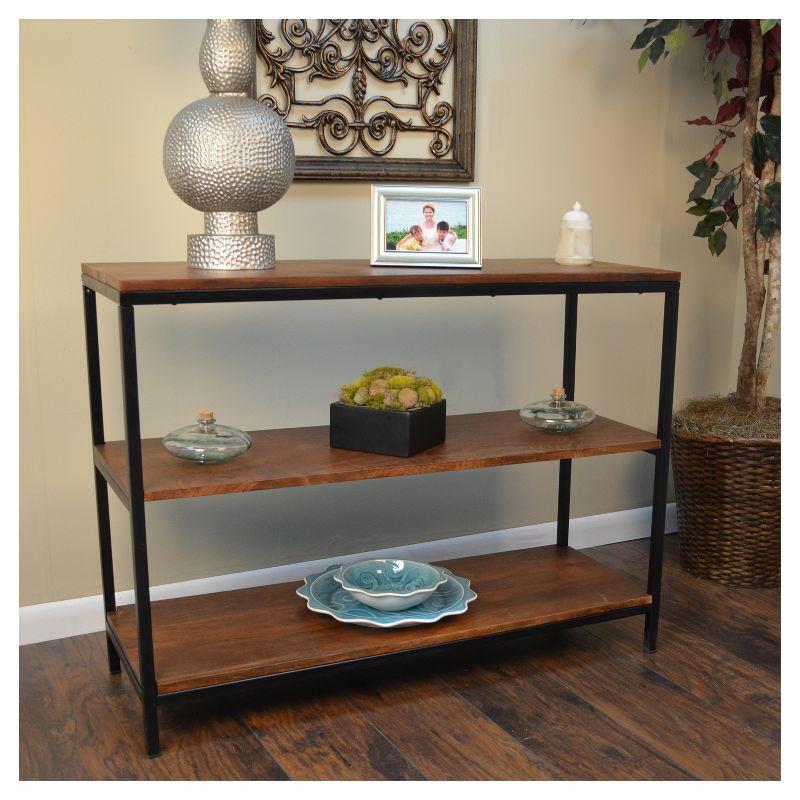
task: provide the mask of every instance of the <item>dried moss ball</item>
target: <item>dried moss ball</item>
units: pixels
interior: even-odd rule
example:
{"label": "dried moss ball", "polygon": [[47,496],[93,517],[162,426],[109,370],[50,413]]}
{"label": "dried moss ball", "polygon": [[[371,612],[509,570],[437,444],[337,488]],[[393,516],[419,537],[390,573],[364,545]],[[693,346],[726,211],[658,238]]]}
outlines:
{"label": "dried moss ball", "polygon": [[398,391],[394,389],[387,389],[383,396],[383,402],[385,407],[392,408],[398,408],[400,407],[398,395]]}
{"label": "dried moss ball", "polygon": [[353,384],[346,384],[341,387],[339,397],[340,401],[347,403],[352,403],[354,395],[356,388]]}
{"label": "dried moss ball", "polygon": [[389,386],[389,382],[385,379],[379,378],[371,381],[369,385],[369,396],[383,396]]}
{"label": "dried moss ball", "polygon": [[371,380],[378,378],[387,379],[399,374],[406,374],[412,371],[394,366],[380,366],[368,371],[363,374],[366,379]]}
{"label": "dried moss ball", "polygon": [[362,406],[366,403],[369,396],[369,390],[364,386],[358,388],[355,392],[353,396],[353,402],[357,405]]}
{"label": "dried moss ball", "polygon": [[441,388],[427,376],[419,376],[412,370],[394,366],[380,366],[366,372],[356,381],[343,385],[338,396],[341,402],[377,409],[409,410],[428,406],[441,400],[443,394]]}
{"label": "dried moss ball", "polygon": [[417,405],[419,398],[418,392],[411,388],[406,387],[399,390],[398,395],[398,400],[400,404],[404,409],[408,410],[413,408]]}
{"label": "dried moss ball", "polygon": [[389,378],[388,383],[390,387],[397,389],[414,386],[416,382],[415,376],[411,375],[396,375]]}
{"label": "dried moss ball", "polygon": [[418,400],[421,405],[429,405],[436,401],[436,397],[432,388],[428,386],[421,386],[418,390]]}

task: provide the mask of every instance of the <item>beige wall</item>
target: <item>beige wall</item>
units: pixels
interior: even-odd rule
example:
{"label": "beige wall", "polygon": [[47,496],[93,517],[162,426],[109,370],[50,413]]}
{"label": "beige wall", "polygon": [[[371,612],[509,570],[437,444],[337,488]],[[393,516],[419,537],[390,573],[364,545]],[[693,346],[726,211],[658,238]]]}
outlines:
{"label": "beige wall", "polygon": [[[21,604],[33,604],[100,592],[79,275],[80,261],[181,260],[187,232],[200,232],[203,218],[172,195],[161,172],[161,142],[172,115],[205,92],[196,66],[203,21],[24,22],[21,27],[21,411]],[[553,253],[560,215],[578,198],[594,216],[596,256],[608,260],[683,270],[677,397],[728,389],[738,256],[735,248],[716,263],[691,232],[694,220],[681,210],[690,183],[684,168],[705,146],[704,136],[681,121],[708,109],[708,88],[700,82],[696,50],[638,76],[630,44],[638,26],[631,22],[480,22],[476,181],[485,191],[485,254],[489,257],[547,256]],[[544,395],[560,381],[562,302],[557,298],[464,298],[137,308],[143,436],[158,436],[192,420],[197,407],[214,407],[220,420],[246,429],[326,423],[328,403],[340,383],[381,362],[406,364],[437,378],[445,388],[451,413],[513,408]],[[364,549],[554,520],[556,466],[545,464],[162,503],[147,506],[153,583],[226,573]],[[580,298],[577,394],[600,412],[651,429],[655,421],[661,305],[655,296]],[[276,233],[279,258],[366,257],[368,250],[368,184],[296,184],[276,207],[261,215],[261,231]],[[578,516],[649,505],[653,462],[644,454],[576,462],[572,509]],[[122,437],[116,307],[99,299],[107,437]],[[112,495],[112,521],[119,589],[130,585],[130,549],[126,514]]]}

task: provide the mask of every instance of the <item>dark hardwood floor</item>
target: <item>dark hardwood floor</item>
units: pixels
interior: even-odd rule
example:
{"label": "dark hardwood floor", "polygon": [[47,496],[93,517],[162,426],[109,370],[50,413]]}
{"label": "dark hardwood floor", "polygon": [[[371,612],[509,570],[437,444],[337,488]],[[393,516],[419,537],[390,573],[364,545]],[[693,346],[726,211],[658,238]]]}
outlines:
{"label": "dark hardwood floor", "polygon": [[[780,773],[780,614],[778,590],[731,589],[694,578],[678,567],[676,536],[667,538],[659,650],[651,655],[642,650],[642,618],[627,619],[484,647],[477,656],[452,656],[444,663],[421,657],[402,669],[248,696],[169,704],[160,710],[163,753],[153,760],[143,755],[139,703],[125,675],[108,675],[102,633],[20,647],[20,778],[25,779],[331,779],[335,780],[630,779],[779,779]],[[647,539],[584,550],[595,559],[640,578],[646,574]]]}

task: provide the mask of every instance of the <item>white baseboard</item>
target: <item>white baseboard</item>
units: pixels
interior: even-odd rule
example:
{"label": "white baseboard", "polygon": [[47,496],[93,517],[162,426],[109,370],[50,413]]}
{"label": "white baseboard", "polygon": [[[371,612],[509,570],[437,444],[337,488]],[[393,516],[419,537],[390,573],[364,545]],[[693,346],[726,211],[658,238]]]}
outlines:
{"label": "white baseboard", "polygon": [[[151,599],[157,600],[302,580],[304,576],[334,563],[387,555],[431,561],[487,554],[556,543],[556,522],[541,524],[425,542],[361,553],[346,554],[310,561],[151,587]],[[19,607],[19,644],[28,644],[104,630],[103,596],[97,595],[56,602]],[[651,508],[646,507],[599,515],[572,519],[570,525],[570,545],[578,549],[649,537]],[[670,532],[677,530],[675,504],[668,504],[666,530]],[[117,592],[117,605],[133,603],[133,591]]]}

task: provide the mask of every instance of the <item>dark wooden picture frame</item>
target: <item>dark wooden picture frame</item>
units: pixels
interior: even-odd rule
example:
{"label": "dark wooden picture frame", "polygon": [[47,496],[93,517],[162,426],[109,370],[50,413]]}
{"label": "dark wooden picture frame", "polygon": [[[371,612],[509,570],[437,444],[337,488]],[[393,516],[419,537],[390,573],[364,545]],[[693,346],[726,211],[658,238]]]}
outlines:
{"label": "dark wooden picture frame", "polygon": [[[339,155],[297,156],[294,180],[299,181],[337,181],[430,182],[467,182],[474,180],[477,52],[477,20],[454,20],[452,24],[453,33],[452,56],[453,67],[452,136],[448,157],[414,158],[393,158],[386,155],[358,156]],[[291,53],[268,48],[274,38],[259,19],[254,25],[261,75],[264,69],[271,80],[271,90],[257,98],[285,116],[292,104],[294,92],[294,75],[287,76],[283,65]],[[366,77],[358,74],[361,66],[356,63],[351,84],[354,104],[360,108],[370,101],[365,98]],[[320,50],[315,70],[326,77],[331,75]],[[314,126],[310,120],[304,123],[287,123],[291,127],[316,128],[322,141],[321,123]],[[298,20],[299,25],[288,30],[310,37],[311,33],[305,26],[305,20]],[[283,105],[272,91],[277,84],[283,88]],[[396,20],[369,20],[370,23],[396,23]],[[381,76],[371,72],[371,79],[381,81]],[[339,114],[345,126],[349,128],[349,123]],[[431,144],[432,154],[437,145]]]}

